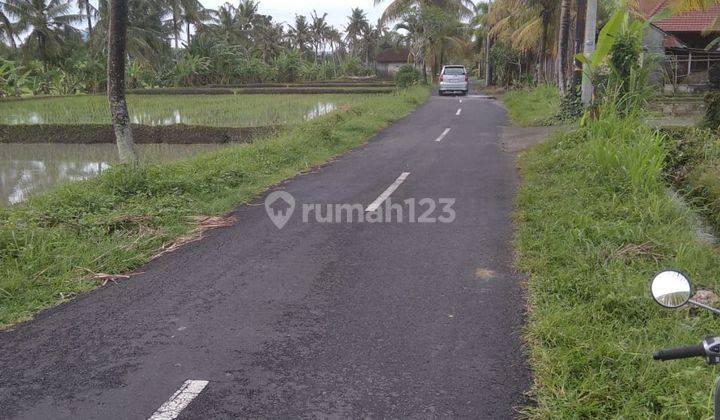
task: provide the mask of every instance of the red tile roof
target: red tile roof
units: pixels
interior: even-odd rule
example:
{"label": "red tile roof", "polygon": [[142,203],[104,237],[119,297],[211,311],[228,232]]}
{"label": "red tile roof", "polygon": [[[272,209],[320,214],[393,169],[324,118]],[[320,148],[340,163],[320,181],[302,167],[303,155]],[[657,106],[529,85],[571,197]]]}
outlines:
{"label": "red tile roof", "polygon": [[[714,26],[720,17],[720,5],[716,5],[700,11],[687,12],[678,14],[653,22],[659,28],[666,32],[702,32],[710,30],[717,33],[718,29]],[[639,0],[638,5],[640,13],[647,17],[653,16],[660,12],[668,6],[671,0]]]}

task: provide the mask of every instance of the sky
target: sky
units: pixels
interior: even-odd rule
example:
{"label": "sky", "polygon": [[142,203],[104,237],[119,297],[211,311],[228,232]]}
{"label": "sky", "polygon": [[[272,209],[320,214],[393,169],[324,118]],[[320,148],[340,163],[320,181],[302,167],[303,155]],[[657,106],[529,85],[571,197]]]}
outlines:
{"label": "sky", "polygon": [[[347,18],[350,14],[352,8],[359,7],[365,11],[371,23],[375,24],[390,0],[386,0],[378,6],[373,5],[373,0],[259,0],[259,13],[273,16],[274,21],[280,23],[293,23],[297,13],[309,16],[315,9],[320,16],[326,12],[328,22],[339,29],[343,30],[347,24]],[[227,0],[199,0],[205,7],[216,9],[221,5],[227,2]],[[230,4],[237,5],[238,0],[231,0]]]}

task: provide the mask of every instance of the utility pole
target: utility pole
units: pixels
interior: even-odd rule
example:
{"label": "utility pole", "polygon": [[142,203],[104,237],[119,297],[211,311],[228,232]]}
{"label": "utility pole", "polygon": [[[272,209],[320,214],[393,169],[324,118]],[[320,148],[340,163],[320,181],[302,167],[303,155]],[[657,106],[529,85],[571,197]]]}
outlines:
{"label": "utility pole", "polygon": [[[486,63],[485,70],[485,83],[486,87],[491,85],[492,79],[492,73],[490,56],[491,50],[491,37],[490,32],[491,28],[488,24],[487,31],[485,49],[485,59]],[[490,13],[492,5],[492,1],[488,0],[488,16]]]}
{"label": "utility pole", "polygon": [[[585,32],[584,54],[587,60],[589,61],[595,51],[596,45],[597,13],[598,5],[596,0],[588,0],[586,13]],[[582,102],[587,107],[592,103],[593,90],[592,82],[587,74],[588,66],[584,65],[582,88]]]}

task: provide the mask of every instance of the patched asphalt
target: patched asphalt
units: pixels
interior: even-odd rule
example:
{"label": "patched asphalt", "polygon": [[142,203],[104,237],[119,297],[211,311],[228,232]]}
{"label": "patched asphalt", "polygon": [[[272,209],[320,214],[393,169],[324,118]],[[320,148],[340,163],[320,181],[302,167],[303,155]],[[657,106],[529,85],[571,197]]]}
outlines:
{"label": "patched asphalt", "polygon": [[[180,418],[512,418],[526,401],[530,380],[522,338],[524,307],[521,276],[512,269],[511,218],[518,179],[513,156],[503,151],[499,132],[506,120],[504,110],[487,98],[434,97],[414,113],[380,133],[367,144],[314,171],[277,186],[297,199],[294,217],[280,231],[265,214],[264,197],[235,211],[236,225],[210,232],[206,238],[153,261],[130,279],[111,284],[38,316],[35,320],[0,334],[0,418],[66,419],[148,419],[187,379],[208,380],[208,386],[182,413]],[[405,171],[411,173],[390,197],[393,201],[452,198],[457,219],[452,223],[302,223],[302,204],[370,204]],[[447,128],[451,129],[441,142],[434,141]]]}

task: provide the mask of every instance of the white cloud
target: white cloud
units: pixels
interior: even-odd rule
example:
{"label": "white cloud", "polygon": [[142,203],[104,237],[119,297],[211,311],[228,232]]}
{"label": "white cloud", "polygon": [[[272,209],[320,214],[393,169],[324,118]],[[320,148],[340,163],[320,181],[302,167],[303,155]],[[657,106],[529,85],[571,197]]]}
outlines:
{"label": "white cloud", "polygon": [[[374,0],[259,0],[259,13],[273,16],[274,21],[278,22],[293,23],[296,14],[302,14],[309,17],[313,10],[316,10],[318,14],[328,13],[327,19],[330,24],[340,29],[344,29],[347,24],[347,18],[350,14],[352,8],[358,7],[364,10],[367,14],[368,18],[371,23],[375,24],[390,0],[386,0],[381,5],[374,6]],[[205,7],[212,8],[217,8],[221,5],[227,2],[227,0],[200,0]],[[231,0],[230,4],[237,5],[238,0]]]}

